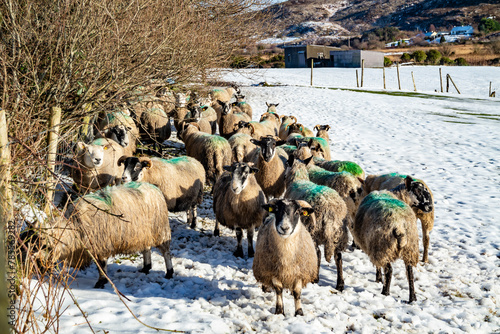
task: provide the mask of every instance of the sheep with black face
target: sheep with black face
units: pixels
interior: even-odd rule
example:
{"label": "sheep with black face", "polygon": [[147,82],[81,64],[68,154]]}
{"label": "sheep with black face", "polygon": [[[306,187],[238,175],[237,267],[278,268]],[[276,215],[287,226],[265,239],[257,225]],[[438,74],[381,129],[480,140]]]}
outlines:
{"label": "sheep with black face", "polygon": [[300,297],[302,288],[311,282],[318,281],[318,260],[313,239],[300,220],[313,213],[312,207],[302,207],[299,201],[284,199],[275,199],[262,207],[270,213],[259,230],[256,246],[256,251],[252,269],[256,280],[261,283],[267,288],[272,287],[276,293],[276,305],[275,314],[284,314],[283,299],[283,289],[288,289],[292,291],[295,302],[295,316],[303,314]]}
{"label": "sheep with black face", "polygon": [[220,236],[219,223],[231,229],[236,229],[236,234],[238,243],[237,248],[234,254],[237,257],[243,257],[242,241],[243,229],[247,229],[248,249],[248,256],[253,257],[254,253],[253,242],[254,228],[259,227],[262,222],[264,212],[261,207],[266,203],[265,196],[254,175],[259,170],[244,163],[235,162],[230,166],[223,167],[226,171],[217,181],[214,186],[213,197],[213,208],[216,218],[216,225],[214,231],[215,236]]}

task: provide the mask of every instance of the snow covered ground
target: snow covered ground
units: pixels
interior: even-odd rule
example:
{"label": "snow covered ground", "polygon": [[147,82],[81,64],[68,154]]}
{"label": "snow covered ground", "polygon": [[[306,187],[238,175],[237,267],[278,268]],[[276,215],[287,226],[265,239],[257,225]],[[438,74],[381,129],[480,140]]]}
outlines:
{"label": "snow covered ground", "polygon": [[[223,228],[221,237],[213,237],[214,218],[208,194],[198,213],[200,218],[197,230],[188,229],[183,214],[171,220],[173,234],[174,278],[166,281],[164,261],[156,249],[153,254],[153,269],[148,276],[136,271],[142,266],[142,257],[108,261],[108,273],[120,291],[132,301],[127,304],[142,321],[152,326],[196,333],[340,333],[345,332],[428,333],[500,333],[500,138],[500,99],[487,97],[490,80],[499,91],[500,67],[443,67],[443,75],[449,72],[462,93],[435,94],[439,81],[438,67],[405,67],[401,69],[403,95],[382,94],[382,69],[366,69],[365,86],[377,92],[330,89],[325,87],[356,88],[355,69],[316,69],[314,75],[314,87],[309,87],[309,69],[261,70],[227,75],[224,79],[240,83],[247,100],[253,107],[255,120],[265,111],[265,102],[279,103],[279,114],[296,115],[300,122],[311,128],[318,124],[329,124],[333,159],[356,161],[369,174],[396,172],[411,174],[426,181],[434,193],[436,213],[428,264],[419,264],[415,272],[417,302],[408,305],[408,286],[402,261],[395,262],[391,296],[381,295],[382,285],[375,282],[375,269],[362,251],[350,249],[343,254],[345,289],[341,294],[335,290],[336,265],[322,260],[319,284],[309,284],[302,293],[304,317],[293,317],[293,296],[284,294],[286,317],[274,315],[275,294],[263,292],[252,275],[252,259],[237,259],[232,254],[236,246],[235,233]],[[108,284],[104,290],[92,289],[99,273],[93,265],[78,273],[72,288],[81,308],[86,312],[94,330],[100,333],[157,333],[136,321],[123,306]],[[61,319],[61,333],[86,333],[90,331],[79,311],[68,296],[66,303],[69,307]],[[387,69],[387,89],[398,90],[394,69]],[[431,94],[412,95],[411,71],[414,71],[417,89]],[[268,87],[250,86],[263,81],[284,86]]]}

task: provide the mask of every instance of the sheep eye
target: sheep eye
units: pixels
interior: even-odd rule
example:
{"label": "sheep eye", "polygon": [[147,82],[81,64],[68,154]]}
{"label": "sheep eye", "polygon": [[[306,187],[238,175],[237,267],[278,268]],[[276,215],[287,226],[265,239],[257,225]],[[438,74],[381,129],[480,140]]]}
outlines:
{"label": "sheep eye", "polygon": [[356,193],[357,192],[351,191],[349,194],[352,199],[355,199]]}
{"label": "sheep eye", "polygon": [[358,188],[357,193],[360,194],[362,193],[362,189],[360,188]]}

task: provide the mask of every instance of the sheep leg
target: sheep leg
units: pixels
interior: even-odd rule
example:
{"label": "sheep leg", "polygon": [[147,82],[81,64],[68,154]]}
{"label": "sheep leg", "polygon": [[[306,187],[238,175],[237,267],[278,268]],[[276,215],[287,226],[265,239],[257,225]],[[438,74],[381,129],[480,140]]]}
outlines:
{"label": "sheep leg", "polygon": [[215,228],[214,229],[214,234],[213,232],[214,236],[215,236],[219,237],[220,235],[219,222],[216,218]]}
{"label": "sheep leg", "polygon": [[151,269],[152,268],[151,259],[151,250],[150,248],[142,252],[143,258],[143,268],[138,271],[144,273],[147,275]]}
{"label": "sheep leg", "polygon": [[383,280],[382,271],[380,267],[377,267],[376,270],[376,282],[379,283],[383,283]]}
{"label": "sheep leg", "polygon": [[318,245],[315,242],[315,245],[317,257],[318,274],[316,278],[311,282],[313,283],[318,283],[319,281],[319,272],[321,261],[321,251]]}
{"label": "sheep leg", "polygon": [[273,288],[275,289],[276,295],[276,305],[275,314],[280,314],[285,315],[284,313],[283,300],[283,288],[281,282],[280,282],[274,278],[272,280]]}
{"label": "sheep leg", "polygon": [[238,257],[243,258],[244,254],[243,253],[242,245],[243,231],[241,228],[237,227],[236,230],[237,244],[237,248],[235,252],[232,254],[236,257]]}
{"label": "sheep leg", "polygon": [[95,285],[94,284],[94,288],[98,288],[103,289],[108,280],[104,274],[107,274],[107,259],[103,260],[98,260],[97,263],[98,267],[100,267],[99,274],[99,278]]}
{"label": "sheep leg", "polygon": [[392,267],[390,263],[388,263],[384,269],[385,275],[385,280],[382,292],[382,294],[387,296],[390,295],[390,288],[392,276]]}
{"label": "sheep leg", "polygon": [[253,244],[254,228],[252,227],[248,229],[247,228],[247,233],[248,251],[248,256],[249,258],[254,257],[254,249]]}
{"label": "sheep leg", "polygon": [[411,303],[417,300],[414,287],[414,280],[413,269],[411,265],[407,265],[406,267],[408,283],[409,285],[409,303]]}
{"label": "sheep leg", "polygon": [[162,244],[158,246],[158,248],[162,254],[165,260],[166,268],[166,274],[165,278],[169,279],[173,277],[173,271],[174,273],[172,262],[172,258],[170,250],[170,240],[166,241]]}
{"label": "sheep leg", "polygon": [[299,280],[298,280],[295,285],[293,291],[294,300],[295,304],[295,316],[299,315],[302,316],[304,315],[302,310],[300,297],[301,297],[302,282]]}
{"label": "sheep leg", "polygon": [[195,229],[196,228],[197,212],[197,207],[195,206],[188,210],[188,223],[190,223],[190,227],[191,229]]}
{"label": "sheep leg", "polygon": [[428,261],[428,255],[430,236],[430,231],[424,228],[423,224],[422,225],[423,242],[424,250],[422,261],[422,262],[427,263]]}
{"label": "sheep leg", "polygon": [[343,291],[344,287],[343,271],[342,266],[342,253],[340,252],[336,252],[334,256],[337,269],[337,284],[336,289],[341,292]]}

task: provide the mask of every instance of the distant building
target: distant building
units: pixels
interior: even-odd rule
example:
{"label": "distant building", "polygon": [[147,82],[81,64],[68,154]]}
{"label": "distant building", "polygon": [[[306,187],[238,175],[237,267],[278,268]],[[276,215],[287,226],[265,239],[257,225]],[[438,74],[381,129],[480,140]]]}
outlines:
{"label": "distant building", "polygon": [[451,30],[450,35],[458,35],[463,37],[461,38],[469,38],[473,36],[474,32],[474,28],[471,26],[462,26],[458,27],[455,27]]}
{"label": "distant building", "polygon": [[315,67],[361,67],[361,60],[365,59],[365,67],[384,67],[384,53],[371,51],[357,50],[348,50],[344,51],[338,48],[325,46],[311,45],[297,45],[293,46],[285,46],[285,68],[303,68],[311,66],[311,60],[313,61]]}

